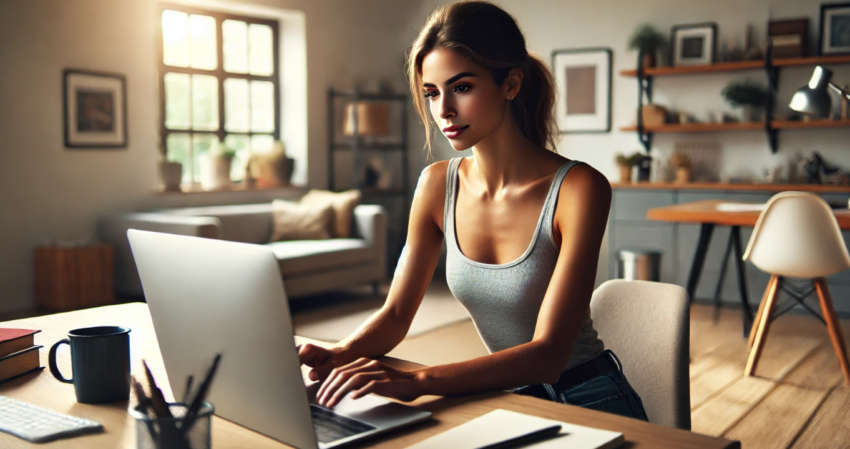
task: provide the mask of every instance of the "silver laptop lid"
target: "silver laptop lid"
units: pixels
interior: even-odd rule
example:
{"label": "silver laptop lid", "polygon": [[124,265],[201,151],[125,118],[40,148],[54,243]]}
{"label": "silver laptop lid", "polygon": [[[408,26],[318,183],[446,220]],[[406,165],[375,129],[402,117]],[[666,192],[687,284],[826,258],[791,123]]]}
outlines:
{"label": "silver laptop lid", "polygon": [[128,236],[150,311],[168,377],[175,397],[181,398],[188,374],[201,377],[217,352],[223,356],[208,399],[215,406],[217,415],[295,447],[306,449],[318,447],[294,341],[289,308],[277,262],[271,250],[262,246],[133,230],[128,230]]}

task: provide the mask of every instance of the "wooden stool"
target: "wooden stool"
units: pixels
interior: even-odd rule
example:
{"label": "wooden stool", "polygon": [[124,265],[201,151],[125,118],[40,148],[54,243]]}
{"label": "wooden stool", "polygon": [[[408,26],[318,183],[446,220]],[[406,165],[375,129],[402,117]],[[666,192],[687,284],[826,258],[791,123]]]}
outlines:
{"label": "wooden stool", "polygon": [[109,244],[88,244],[84,245],[52,246],[37,247],[34,252],[34,290],[37,307],[55,311],[66,311],[111,304],[115,304],[113,272],[113,247]]}

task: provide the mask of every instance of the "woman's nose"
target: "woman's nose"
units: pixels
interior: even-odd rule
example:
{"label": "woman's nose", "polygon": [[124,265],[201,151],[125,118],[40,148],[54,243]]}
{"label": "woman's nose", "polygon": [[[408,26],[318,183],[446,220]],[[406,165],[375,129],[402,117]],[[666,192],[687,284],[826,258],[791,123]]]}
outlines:
{"label": "woman's nose", "polygon": [[456,112],[452,103],[447,97],[446,95],[442,95],[439,104],[439,117],[443,119],[451,118],[456,116]]}

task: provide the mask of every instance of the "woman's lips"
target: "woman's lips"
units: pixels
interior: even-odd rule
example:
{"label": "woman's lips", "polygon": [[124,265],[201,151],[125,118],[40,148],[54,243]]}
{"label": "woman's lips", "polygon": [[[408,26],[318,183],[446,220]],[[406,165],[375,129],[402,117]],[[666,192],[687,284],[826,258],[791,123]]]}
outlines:
{"label": "woman's lips", "polygon": [[445,130],[444,132],[447,137],[451,139],[453,139],[458,137],[470,126],[468,125],[464,126],[464,127],[451,130]]}

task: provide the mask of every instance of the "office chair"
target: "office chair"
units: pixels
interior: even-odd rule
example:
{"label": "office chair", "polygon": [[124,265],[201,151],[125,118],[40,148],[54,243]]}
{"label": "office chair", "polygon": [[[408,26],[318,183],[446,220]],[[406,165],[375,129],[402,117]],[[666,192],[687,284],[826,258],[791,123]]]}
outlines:
{"label": "office chair", "polygon": [[[784,290],[817,317],[816,312],[807,306],[802,300],[810,294],[816,292],[819,300],[821,310],[832,344],[845,378],[845,384],[850,384],[850,368],[848,364],[846,348],[841,329],[824,277],[850,268],[850,257],[835,216],[829,205],[818,195],[805,192],[782,192],[773,196],[766,204],[758,219],[743,258],[751,262],[762,271],[769,273],[771,277],[754,320],[749,342],[751,350],[745,370],[747,376],[754,376],[774,313],[780,290]],[[785,282],[784,277],[812,279],[814,287],[805,292]]]}
{"label": "office chair", "polygon": [[622,362],[627,379],[641,397],[650,422],[690,430],[691,426],[689,372],[689,301],[685,289],[675,285],[655,282],[641,281],[609,280],[594,290],[590,305],[594,326],[607,349],[611,349]]}

